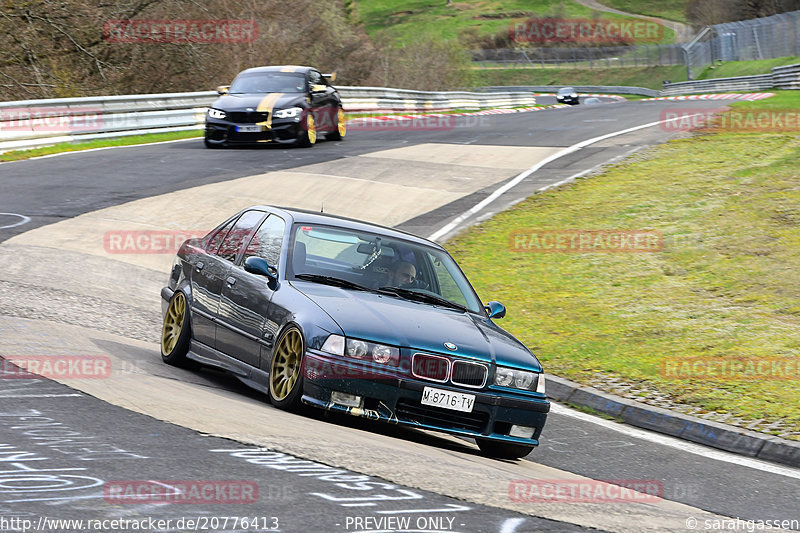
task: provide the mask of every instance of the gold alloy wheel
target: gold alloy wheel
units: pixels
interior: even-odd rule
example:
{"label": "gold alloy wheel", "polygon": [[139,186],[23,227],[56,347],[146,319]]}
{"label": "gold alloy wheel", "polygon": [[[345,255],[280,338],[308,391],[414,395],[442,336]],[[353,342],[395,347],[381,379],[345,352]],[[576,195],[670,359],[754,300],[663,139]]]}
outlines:
{"label": "gold alloy wheel", "polygon": [[300,331],[293,327],[283,335],[276,349],[271,365],[269,382],[270,394],[274,400],[283,401],[291,394],[300,376],[303,353],[303,340]]}
{"label": "gold alloy wheel", "polygon": [[315,144],[317,135],[314,118],[313,119],[313,114],[309,112],[307,116],[307,135],[309,144]]}
{"label": "gold alloy wheel", "polygon": [[340,137],[344,137],[346,134],[346,121],[345,114],[343,109],[339,108],[337,115],[337,124],[338,132]]}
{"label": "gold alloy wheel", "polygon": [[186,307],[186,299],[182,292],[178,291],[170,302],[164,320],[161,338],[161,349],[163,355],[170,355],[174,349],[180,337],[185,319]]}

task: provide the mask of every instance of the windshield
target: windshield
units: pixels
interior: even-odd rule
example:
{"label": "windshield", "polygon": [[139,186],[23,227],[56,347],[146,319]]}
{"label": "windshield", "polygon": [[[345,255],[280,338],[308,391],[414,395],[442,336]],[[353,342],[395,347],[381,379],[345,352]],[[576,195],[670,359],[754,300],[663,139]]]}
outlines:
{"label": "windshield", "polygon": [[565,94],[570,94],[576,92],[574,88],[570,87],[566,87],[568,88],[563,88],[558,90],[558,94],[562,95]]}
{"label": "windshield", "polygon": [[449,307],[462,308],[481,314],[483,307],[471,286],[452,258],[445,252],[435,248],[377,234],[329,226],[309,225],[295,225],[289,271],[296,278],[352,288],[356,287],[369,289],[411,300],[437,304],[454,304]]}
{"label": "windshield", "polygon": [[302,74],[273,72],[250,73],[242,74],[236,77],[231,86],[229,92],[233,94],[240,93],[300,93],[305,91],[305,79]]}

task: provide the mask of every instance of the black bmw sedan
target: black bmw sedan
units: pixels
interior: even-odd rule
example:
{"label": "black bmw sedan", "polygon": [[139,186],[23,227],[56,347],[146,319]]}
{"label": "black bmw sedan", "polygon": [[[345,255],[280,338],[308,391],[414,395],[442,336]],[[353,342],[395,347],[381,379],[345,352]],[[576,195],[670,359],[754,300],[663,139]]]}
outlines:
{"label": "black bmw sedan", "polygon": [[175,365],[200,364],[229,371],[246,384],[265,393],[276,407],[289,410],[302,404],[378,420],[474,438],[484,454],[507,458],[524,457],[537,445],[550,407],[545,395],[545,382],[541,362],[519,341],[494,323],[507,312],[498,301],[483,304],[453,258],[439,245],[408,233],[351,219],[293,209],[257,205],[234,215],[204,237],[185,241],[178,252],[166,286],[161,290],[163,317],[161,349],[164,362]]}
{"label": "black bmw sedan", "polygon": [[310,146],[316,143],[318,134],[323,133],[327,139],[340,140],[346,135],[346,120],[341,100],[335,88],[330,85],[332,75],[325,76],[312,67],[294,66],[270,66],[247,69],[238,75],[229,87],[218,87],[220,97],[211,105],[206,114],[204,139],[206,147],[212,148],[235,144],[282,143]]}

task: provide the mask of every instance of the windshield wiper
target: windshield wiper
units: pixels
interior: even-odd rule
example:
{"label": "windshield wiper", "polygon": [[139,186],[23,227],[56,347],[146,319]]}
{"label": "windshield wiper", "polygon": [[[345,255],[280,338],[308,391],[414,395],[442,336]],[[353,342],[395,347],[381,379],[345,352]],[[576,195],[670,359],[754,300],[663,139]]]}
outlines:
{"label": "windshield wiper", "polygon": [[308,273],[295,274],[295,277],[299,279],[321,283],[350,289],[367,291],[371,291],[372,289],[347,280],[335,277]]}
{"label": "windshield wiper", "polygon": [[437,295],[430,293],[425,293],[399,287],[389,286],[385,286],[377,289],[377,292],[396,295],[411,300],[441,305],[464,311],[470,311],[467,307],[464,306]]}

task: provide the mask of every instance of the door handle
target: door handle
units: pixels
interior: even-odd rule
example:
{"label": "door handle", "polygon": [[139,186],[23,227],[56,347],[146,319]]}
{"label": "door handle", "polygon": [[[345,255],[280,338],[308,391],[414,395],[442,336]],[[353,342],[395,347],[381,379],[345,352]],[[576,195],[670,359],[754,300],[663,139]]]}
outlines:
{"label": "door handle", "polygon": [[204,263],[202,262],[198,262],[196,265],[196,269],[199,273],[204,267]]}
{"label": "door handle", "polygon": [[233,286],[236,282],[236,278],[232,277],[228,277],[226,280],[228,284],[228,285]]}

